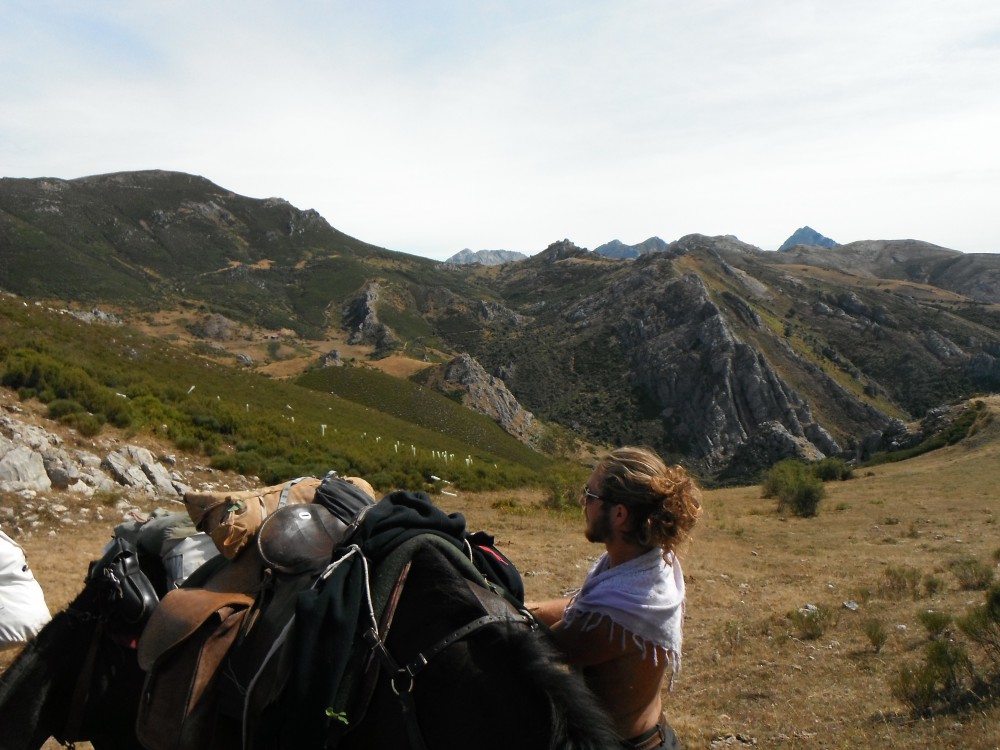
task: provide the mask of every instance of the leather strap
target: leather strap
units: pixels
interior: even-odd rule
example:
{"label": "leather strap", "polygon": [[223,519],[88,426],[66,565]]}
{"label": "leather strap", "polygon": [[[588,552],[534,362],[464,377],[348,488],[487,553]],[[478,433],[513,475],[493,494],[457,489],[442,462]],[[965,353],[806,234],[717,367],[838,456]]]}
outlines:
{"label": "leather strap", "polygon": [[635,737],[626,740],[634,750],[653,750],[662,746],[666,739],[666,735],[664,729],[666,725],[666,719],[665,715],[661,715],[659,723],[649,730]]}
{"label": "leather strap", "polygon": [[[425,668],[432,658],[450,646],[486,625],[501,622],[526,625],[533,628],[536,621],[526,612],[519,612],[508,602],[500,597],[503,612],[496,613],[496,608],[483,587],[471,582],[467,582],[486,612],[493,610],[494,614],[486,614],[464,625],[417,654],[407,665],[401,667],[388,650],[383,639],[374,628],[369,628],[363,636],[371,651],[390,675],[390,686],[399,699],[412,750],[427,750],[417,721],[413,696],[415,677]],[[405,688],[396,681],[406,678]]]}

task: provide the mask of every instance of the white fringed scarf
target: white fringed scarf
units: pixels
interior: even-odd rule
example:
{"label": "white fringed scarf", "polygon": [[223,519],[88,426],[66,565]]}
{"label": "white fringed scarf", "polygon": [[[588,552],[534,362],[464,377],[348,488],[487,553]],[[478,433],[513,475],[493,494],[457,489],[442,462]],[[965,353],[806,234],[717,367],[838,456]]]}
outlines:
{"label": "white fringed scarf", "polygon": [[628,636],[642,649],[642,657],[646,658],[647,649],[651,650],[655,664],[661,652],[671,665],[671,680],[680,669],[683,624],[685,604],[685,587],[680,563],[671,552],[664,561],[661,549],[655,548],[638,557],[611,568],[607,552],[597,560],[580,589],[566,608],[562,619],[565,625],[571,627],[577,623],[584,632],[596,628],[605,616],[611,620],[611,638],[616,624],[622,629],[623,649]]}

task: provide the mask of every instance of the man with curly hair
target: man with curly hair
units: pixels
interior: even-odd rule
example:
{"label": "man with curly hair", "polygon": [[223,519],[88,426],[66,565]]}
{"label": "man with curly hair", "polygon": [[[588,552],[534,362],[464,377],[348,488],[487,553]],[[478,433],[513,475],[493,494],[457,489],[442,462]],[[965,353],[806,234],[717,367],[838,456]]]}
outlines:
{"label": "man with curly hair", "polygon": [[680,747],[675,734],[664,718],[661,691],[669,668],[669,684],[680,667],[682,628],[685,604],[684,579],[675,549],[688,537],[701,512],[700,491],[680,466],[667,466],[652,449],[637,447],[622,447],[602,456],[581,492],[587,540],[605,545],[606,551],[596,562],[578,592],[572,597],[527,605],[539,620],[551,628],[552,636],[571,664],[581,669],[586,682],[606,707],[622,736],[639,750]]}

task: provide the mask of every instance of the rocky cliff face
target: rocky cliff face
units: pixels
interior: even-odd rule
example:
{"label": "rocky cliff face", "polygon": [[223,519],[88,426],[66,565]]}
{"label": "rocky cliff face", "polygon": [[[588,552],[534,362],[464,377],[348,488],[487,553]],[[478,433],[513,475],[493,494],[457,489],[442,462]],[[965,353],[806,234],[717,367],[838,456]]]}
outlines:
{"label": "rocky cliff face", "polygon": [[528,258],[525,254],[517,251],[499,250],[482,250],[476,251],[466,248],[445,260],[444,264],[463,265],[478,264],[486,266],[491,266],[520,261]]}
{"label": "rocky cliff face", "polygon": [[542,432],[541,427],[530,412],[523,408],[501,379],[488,374],[476,360],[467,354],[461,354],[441,367],[439,377],[431,380],[431,385],[447,395],[459,392],[463,405],[471,410],[489,417],[495,421],[507,432],[529,446],[536,447]]}
{"label": "rocky cliff face", "polygon": [[382,288],[378,282],[372,281],[366,284],[359,295],[345,308],[343,320],[344,327],[350,330],[348,344],[366,344],[373,345],[377,351],[389,350],[397,344],[397,338],[390,328],[379,320],[376,308]]}
{"label": "rocky cliff face", "polygon": [[[627,292],[610,288],[611,294],[629,299],[614,330],[630,354],[633,382],[659,409],[668,442],[689,449],[711,473],[740,466],[763,465],[791,454],[809,461],[840,452],[840,446],[815,420],[808,405],[776,372],[758,350],[740,339],[710,296],[702,280],[692,273],[662,284],[645,284],[642,276],[631,278]],[[750,325],[761,327],[752,310],[745,312]]]}

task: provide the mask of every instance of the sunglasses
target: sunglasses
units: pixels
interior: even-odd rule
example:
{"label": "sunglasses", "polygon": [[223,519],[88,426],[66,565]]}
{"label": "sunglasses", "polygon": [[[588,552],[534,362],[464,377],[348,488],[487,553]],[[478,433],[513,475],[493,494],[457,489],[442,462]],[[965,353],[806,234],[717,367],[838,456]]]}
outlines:
{"label": "sunglasses", "polygon": [[580,505],[585,506],[593,500],[604,500],[600,496],[595,494],[591,492],[586,485],[582,488],[582,492],[580,498]]}

